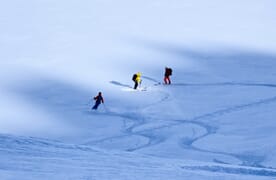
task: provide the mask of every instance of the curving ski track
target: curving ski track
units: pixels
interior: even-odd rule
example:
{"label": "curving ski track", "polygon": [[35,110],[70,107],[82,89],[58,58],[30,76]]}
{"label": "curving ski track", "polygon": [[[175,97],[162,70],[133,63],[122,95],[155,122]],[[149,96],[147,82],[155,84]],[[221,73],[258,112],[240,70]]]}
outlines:
{"label": "curving ski track", "polygon": [[[262,157],[252,157],[254,156],[247,157],[243,155],[236,154],[223,152],[210,151],[193,146],[195,142],[212,134],[216,134],[217,128],[202,121],[207,119],[221,116],[239,111],[245,110],[251,108],[261,105],[265,104],[276,103],[276,96],[270,97],[272,98],[261,99],[249,103],[237,105],[232,107],[218,110],[204,114],[188,119],[179,119],[173,120],[168,124],[144,130],[134,131],[134,129],[145,124],[146,124],[146,117],[144,117],[142,111],[146,110],[146,109],[159,103],[163,103],[170,98],[170,94],[160,90],[158,92],[163,94],[159,101],[153,103],[142,109],[137,110],[136,112],[131,114],[117,113],[109,112],[108,115],[121,117],[125,119],[125,123],[124,135],[112,137],[92,142],[94,144],[102,143],[106,141],[111,141],[115,139],[119,139],[124,138],[131,136],[140,136],[148,139],[148,142],[132,148],[124,149],[127,151],[136,151],[141,149],[150,147],[161,143],[165,141],[165,137],[161,137],[157,135],[155,135],[154,131],[181,125],[186,124],[192,124],[204,129],[206,132],[202,134],[192,138],[188,138],[184,137],[178,141],[182,148],[200,152],[216,154],[217,155],[223,155],[233,157],[240,160],[242,163],[240,168],[227,167],[219,166],[183,166],[182,169],[193,170],[199,170],[215,172],[221,172],[233,174],[255,175],[264,176],[269,176],[276,177],[275,169],[271,168],[264,167],[260,164],[264,158]],[[248,86],[259,87],[276,88],[276,84],[258,83],[240,83],[227,82],[223,83],[195,84],[190,84],[182,83],[174,84],[174,86]],[[251,167],[266,168],[264,169],[248,169],[243,167]],[[129,120],[134,123],[129,127],[126,125]],[[215,159],[214,162],[222,164],[226,164],[223,162]],[[146,78],[155,82],[158,82],[151,78]]]}
{"label": "curving ski track", "polygon": [[214,165],[212,166],[182,166],[181,168],[186,170],[199,171],[206,171],[210,172],[223,173],[241,175],[248,175],[261,176],[272,177],[276,177],[276,171],[271,169],[261,168],[240,167],[234,167],[220,166]]}

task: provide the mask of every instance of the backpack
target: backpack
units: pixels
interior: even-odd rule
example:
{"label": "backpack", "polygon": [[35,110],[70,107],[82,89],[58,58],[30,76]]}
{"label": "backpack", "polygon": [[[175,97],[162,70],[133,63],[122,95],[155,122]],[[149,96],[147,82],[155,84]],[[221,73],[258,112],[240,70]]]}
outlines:
{"label": "backpack", "polygon": [[138,74],[134,74],[132,78],[133,81],[136,81],[137,75]]}
{"label": "backpack", "polygon": [[167,69],[168,75],[172,75],[172,69],[170,68]]}

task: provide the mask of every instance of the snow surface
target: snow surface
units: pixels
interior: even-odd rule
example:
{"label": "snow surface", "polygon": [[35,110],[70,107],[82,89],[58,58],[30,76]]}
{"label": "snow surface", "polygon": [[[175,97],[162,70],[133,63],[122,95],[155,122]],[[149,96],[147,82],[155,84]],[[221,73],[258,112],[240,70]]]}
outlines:
{"label": "snow surface", "polygon": [[[228,0],[224,1],[184,0],[137,0],[129,1],[93,0],[69,1],[61,0],[12,0],[1,2],[0,10],[0,69],[0,179],[202,179],[276,179],[276,135],[275,131],[276,103],[276,40],[275,31],[276,26],[275,0]],[[172,85],[162,85],[164,66],[173,67]],[[100,90],[103,94],[106,103],[101,105],[97,111],[92,111],[93,98]],[[142,72],[142,85],[140,91],[133,90],[132,74],[136,72]]]}

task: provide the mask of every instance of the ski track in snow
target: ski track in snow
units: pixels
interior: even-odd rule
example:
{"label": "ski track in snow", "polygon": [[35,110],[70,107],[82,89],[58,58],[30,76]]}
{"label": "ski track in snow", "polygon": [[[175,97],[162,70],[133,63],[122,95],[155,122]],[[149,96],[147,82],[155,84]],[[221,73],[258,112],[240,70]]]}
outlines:
{"label": "ski track in snow", "polygon": [[215,166],[182,166],[182,168],[186,170],[199,171],[197,170],[204,171],[220,173],[234,174],[243,175],[248,175],[261,176],[276,177],[276,171],[271,169],[267,169],[261,168],[256,169],[239,167],[233,167],[219,166],[213,165]]}
{"label": "ski track in snow", "polygon": [[[224,155],[234,157],[238,159],[244,163],[241,165],[256,167],[263,167],[263,166],[259,164],[264,160],[264,157],[255,156],[251,156],[235,154],[231,153],[221,152],[210,151],[198,148],[194,146],[193,147],[193,143],[212,134],[216,134],[217,128],[208,124],[201,122],[201,120],[203,120],[221,116],[239,111],[245,110],[251,108],[262,105],[266,104],[275,103],[276,101],[276,96],[272,96],[274,97],[259,100],[245,104],[237,105],[232,107],[219,110],[194,117],[189,120],[178,120],[179,122],[172,126],[175,126],[184,123],[193,123],[206,129],[206,133],[192,139],[188,139],[184,138],[182,139],[180,144],[181,144],[183,148],[191,149],[196,151],[217,154]],[[231,86],[259,86],[264,87],[275,88],[276,86],[276,85],[272,84],[268,84],[262,83],[264,84],[248,83],[230,83],[225,83],[203,84],[191,84],[189,85],[196,86]],[[187,84],[181,84],[184,86],[187,86]]]}
{"label": "ski track in snow", "polygon": [[[187,119],[173,119],[160,125],[152,127],[147,127],[141,130],[138,130],[149,122],[143,112],[157,104],[164,103],[169,100],[171,96],[169,92],[158,88],[161,83],[149,77],[145,78],[155,83],[151,86],[147,86],[147,90],[153,88],[155,93],[161,94],[158,100],[149,104],[145,107],[141,108],[129,113],[121,112],[115,112],[108,110],[104,113],[97,113],[92,115],[99,116],[121,117],[124,121],[123,129],[120,135],[105,138],[84,143],[86,145],[93,145],[97,146],[106,143],[111,143],[115,141],[119,142],[124,139],[128,139],[139,137],[146,141],[130,144],[126,147],[123,147],[123,150],[132,152],[148,148],[162,143],[166,141],[166,138],[159,134],[158,131],[168,128],[173,128],[182,125],[193,125],[204,130],[204,131],[199,134],[194,132],[193,137],[179,137],[178,140],[179,147],[188,150],[217,155],[221,155],[231,157],[239,160],[243,163],[236,167],[225,167],[226,164],[232,165],[219,160],[214,159],[214,162],[222,165],[206,166],[182,166],[181,168],[185,170],[199,170],[213,172],[219,172],[233,174],[253,175],[260,176],[276,177],[274,168],[269,167],[265,167],[260,164],[264,161],[264,157],[249,155],[243,155],[224,152],[212,151],[196,147],[192,144],[208,136],[216,133],[218,128],[211,124],[209,124],[207,120],[216,117],[218,117],[236,112],[241,111],[266,104],[276,103],[276,96],[268,98],[261,99],[251,102],[213,111]],[[242,86],[257,87],[276,88],[276,84],[260,83],[246,83],[224,82],[219,83],[204,83],[200,84],[184,83],[180,83],[172,84],[171,86],[179,87],[208,86]],[[127,87],[129,86],[116,81],[110,81],[114,85]],[[77,146],[71,148],[79,148]],[[78,108],[83,110],[83,107]],[[253,167],[258,169],[252,169]]]}
{"label": "ski track in snow", "polygon": [[[163,91],[159,89],[158,93],[162,93],[163,95],[160,100],[149,105],[143,108],[144,109],[137,110],[137,114],[133,115],[133,114],[108,113],[108,115],[118,116],[125,119],[125,125],[128,120],[134,122],[132,126],[129,127],[125,126],[124,135],[112,137],[100,140],[92,143],[95,144],[102,143],[106,141],[111,141],[115,139],[119,139],[124,138],[131,136],[140,136],[148,139],[148,143],[131,148],[125,150],[128,151],[135,151],[153,146],[161,143],[165,141],[165,138],[155,135],[154,131],[160,130],[166,128],[173,128],[171,127],[187,124],[192,124],[204,129],[206,132],[196,137],[190,138],[182,137],[184,138],[179,139],[179,143],[182,148],[205,153],[209,153],[219,155],[223,155],[232,157],[238,159],[242,162],[241,168],[230,168],[219,166],[183,166],[182,169],[193,170],[200,170],[214,172],[220,172],[234,174],[252,175],[265,176],[271,176],[276,177],[276,173],[274,168],[269,167],[265,167],[259,164],[264,160],[264,157],[260,157],[248,155],[242,155],[230,153],[212,151],[203,149],[193,146],[194,143],[199,140],[217,132],[217,128],[211,125],[206,122],[201,122],[207,119],[218,117],[228,114],[266,104],[275,103],[276,101],[276,95],[270,98],[260,99],[249,103],[237,105],[232,107],[218,110],[204,114],[188,119],[181,119],[171,120],[172,122],[168,124],[156,127],[138,131],[133,130],[147,123],[146,118],[139,113],[146,109],[159,103],[163,103],[170,98],[170,94]],[[259,87],[276,88],[276,84],[260,83],[245,83],[225,82],[220,83],[204,83],[200,84],[178,83],[171,85],[174,86],[233,86],[242,86]],[[258,169],[256,170],[248,169],[245,167],[266,168],[264,169]],[[228,164],[221,161],[214,159],[214,162],[222,164]],[[156,83],[159,82],[149,77],[145,78]],[[150,87],[154,87],[154,85]]]}
{"label": "ski track in snow", "polygon": [[[56,173],[62,169],[68,171],[67,173],[74,177],[75,170],[85,173],[100,172],[108,170],[115,170],[112,173],[116,174],[117,169],[111,165],[106,166],[105,162],[112,163],[112,157],[130,163],[129,159],[120,159],[122,155],[115,153],[110,154],[102,151],[102,150],[87,146],[68,144],[63,144],[62,142],[35,138],[14,137],[9,135],[0,135],[1,151],[5,154],[9,154],[9,157],[1,157],[5,159],[13,156],[7,164],[2,164],[0,167],[1,171],[11,171],[44,174],[48,177],[52,175],[54,179],[58,178]],[[157,161],[149,162],[150,166],[147,166],[138,168],[141,171],[153,171],[161,166],[165,171],[172,167],[177,167],[184,172],[178,172],[181,173],[186,173],[186,171],[205,171],[211,173],[217,173],[238,175],[247,176],[257,176],[271,178],[276,177],[276,170],[267,168],[260,168],[239,166],[227,165],[219,165],[210,163],[204,164],[204,163],[189,165],[191,163],[185,163],[181,162],[172,164],[169,162],[168,166],[164,166],[163,161],[158,158]],[[64,167],[59,165],[59,163],[69,163],[76,162],[80,162],[78,167],[71,166],[69,165]],[[21,160],[24,155],[24,160],[20,162],[20,165],[15,166],[14,162],[19,159]],[[48,163],[50,167],[50,169],[44,166],[41,167],[41,162]],[[147,158],[143,156],[139,159],[143,162],[147,162]],[[135,169],[135,172],[137,172],[137,166],[130,166],[131,170]],[[87,155],[92,153],[96,155],[87,159]],[[101,158],[103,158],[104,163],[101,163]],[[87,177],[83,179],[92,179]],[[104,159],[107,155],[108,159]],[[10,148],[14,149],[11,152]],[[71,158],[67,159],[69,155]]]}

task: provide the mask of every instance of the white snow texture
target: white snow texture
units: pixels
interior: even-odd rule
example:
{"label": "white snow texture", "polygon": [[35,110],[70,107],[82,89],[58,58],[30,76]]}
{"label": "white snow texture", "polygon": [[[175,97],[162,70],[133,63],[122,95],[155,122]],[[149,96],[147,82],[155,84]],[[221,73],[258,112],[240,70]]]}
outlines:
{"label": "white snow texture", "polygon": [[[162,180],[175,179],[250,180],[276,179],[276,52],[276,1],[272,0],[143,0],[25,0],[12,0],[0,2],[0,155],[0,180],[61,179],[101,180],[106,179],[151,179]],[[102,92],[105,102],[96,110],[90,110],[94,103],[93,97]],[[163,85],[164,67],[172,67],[171,85]],[[133,89],[132,74],[142,72],[142,82],[137,91]]]}

